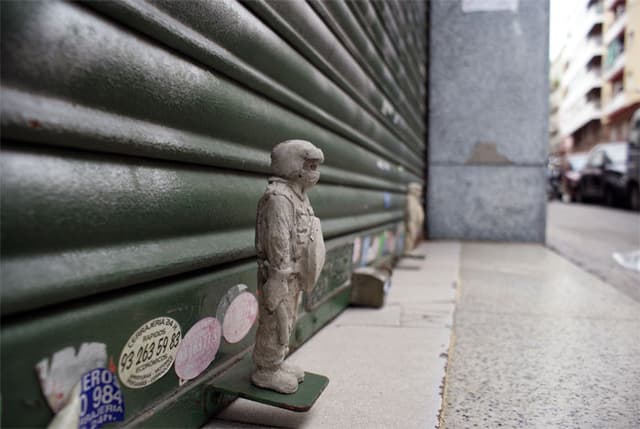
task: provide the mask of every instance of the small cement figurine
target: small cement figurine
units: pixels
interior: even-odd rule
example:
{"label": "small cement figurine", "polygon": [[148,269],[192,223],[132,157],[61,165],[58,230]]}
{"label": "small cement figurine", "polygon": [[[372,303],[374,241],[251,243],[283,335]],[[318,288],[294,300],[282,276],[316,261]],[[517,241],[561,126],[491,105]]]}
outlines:
{"label": "small cement figurine", "polygon": [[424,219],[424,211],[421,202],[422,186],[418,183],[411,183],[408,187],[408,191],[405,218],[405,229],[406,231],[404,245],[404,252],[409,253],[414,249],[420,236],[423,227]]}
{"label": "small cement figurine", "polygon": [[325,250],[319,219],[315,217],[306,192],[318,182],[320,176],[318,166],[324,159],[322,151],[309,142],[302,140],[288,140],[276,145],[271,152],[271,169],[274,175],[269,179],[267,188],[258,204],[255,241],[258,263],[259,320],[253,356],[256,367],[251,377],[252,383],[259,387],[283,393],[294,393],[304,378],[304,370],[284,362],[289,349],[289,340],[295,323],[302,291],[309,291],[314,287],[324,264]]}

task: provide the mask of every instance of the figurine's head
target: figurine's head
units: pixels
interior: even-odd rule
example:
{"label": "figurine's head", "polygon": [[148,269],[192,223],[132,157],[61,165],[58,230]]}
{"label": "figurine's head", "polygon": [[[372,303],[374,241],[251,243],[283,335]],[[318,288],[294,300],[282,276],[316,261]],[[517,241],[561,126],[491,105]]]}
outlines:
{"label": "figurine's head", "polygon": [[417,197],[420,198],[422,193],[422,185],[418,183],[414,182],[408,185],[408,192],[409,194]]}
{"label": "figurine's head", "polygon": [[278,144],[272,149],[271,156],[271,170],[275,175],[299,184],[304,189],[308,189],[318,182],[320,175],[318,165],[324,161],[323,152],[308,141],[302,140],[288,140]]}

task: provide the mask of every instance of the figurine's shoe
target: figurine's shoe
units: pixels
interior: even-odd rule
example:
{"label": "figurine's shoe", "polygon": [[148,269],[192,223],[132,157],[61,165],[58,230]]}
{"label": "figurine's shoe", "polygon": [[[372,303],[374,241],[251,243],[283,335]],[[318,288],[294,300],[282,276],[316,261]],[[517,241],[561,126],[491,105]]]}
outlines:
{"label": "figurine's shoe", "polygon": [[281,369],[290,374],[296,377],[298,383],[302,383],[304,380],[304,374],[305,374],[304,370],[296,365],[287,363],[288,362],[283,362],[281,365]]}
{"label": "figurine's shoe", "polygon": [[259,369],[255,370],[251,376],[251,380],[254,385],[266,389],[273,390],[277,392],[288,394],[295,393],[298,388],[298,382],[296,377],[281,368],[274,370]]}

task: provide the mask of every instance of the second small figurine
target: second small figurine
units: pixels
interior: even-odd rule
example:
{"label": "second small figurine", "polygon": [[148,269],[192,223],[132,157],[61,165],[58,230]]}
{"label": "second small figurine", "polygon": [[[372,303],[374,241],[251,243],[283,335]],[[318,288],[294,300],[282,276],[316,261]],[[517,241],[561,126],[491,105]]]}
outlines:
{"label": "second small figurine", "polygon": [[255,245],[257,253],[258,273],[259,319],[253,356],[255,368],[251,376],[252,383],[259,387],[287,394],[297,392],[298,384],[304,381],[304,370],[284,361],[289,349],[289,342],[296,319],[302,291],[311,291],[317,281],[324,264],[325,248],[319,219],[315,216],[306,192],[317,183],[320,177],[319,166],[324,160],[323,152],[306,140],[289,140],[276,144],[271,153],[271,169],[274,176],[269,179],[267,188],[259,202],[257,211]]}

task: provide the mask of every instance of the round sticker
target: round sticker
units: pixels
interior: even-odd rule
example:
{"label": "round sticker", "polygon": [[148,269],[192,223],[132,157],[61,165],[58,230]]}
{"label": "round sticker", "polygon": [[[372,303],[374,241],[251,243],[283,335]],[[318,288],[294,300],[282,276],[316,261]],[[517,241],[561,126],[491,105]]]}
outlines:
{"label": "round sticker", "polygon": [[233,287],[225,294],[218,307],[217,314],[217,318],[222,321],[222,332],[224,339],[230,343],[236,343],[242,340],[249,332],[257,317],[258,311],[258,303],[256,298],[249,290],[245,284],[240,284]]}
{"label": "round sticker", "polygon": [[130,388],[142,388],[152,384],[167,373],[174,361],[181,339],[181,330],[177,321],[168,317],[159,317],[145,323],[129,338],[120,355],[118,368],[120,379],[124,385]]}
{"label": "round sticker", "polygon": [[175,359],[175,371],[179,378],[183,380],[190,380],[195,378],[205,370],[214,359],[220,345],[221,339],[221,329],[219,321],[212,317],[202,319],[192,326],[182,340]]}

